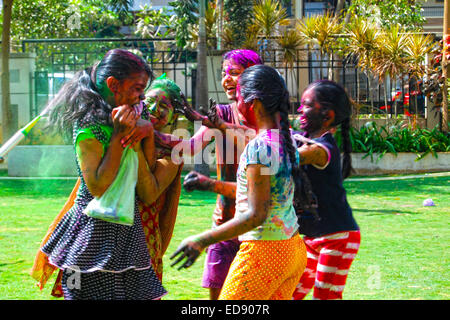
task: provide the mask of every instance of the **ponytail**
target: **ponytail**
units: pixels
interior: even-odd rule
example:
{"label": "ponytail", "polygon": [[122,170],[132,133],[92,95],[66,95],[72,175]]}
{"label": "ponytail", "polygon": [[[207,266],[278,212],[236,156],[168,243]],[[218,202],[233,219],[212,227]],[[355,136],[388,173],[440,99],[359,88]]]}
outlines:
{"label": "ponytail", "polygon": [[90,67],[78,72],[70,81],[65,83],[53,99],[48,103],[47,107],[49,110],[49,124],[46,129],[59,132],[66,138],[71,137],[75,121],[82,119],[89,121],[95,119],[99,124],[112,125],[110,117],[112,107],[107,103],[96,89],[91,77],[92,68]]}
{"label": "ponytail", "polygon": [[352,146],[350,138],[350,118],[346,118],[341,124],[341,128],[343,155],[342,169],[342,173],[343,179],[346,179],[351,174],[352,170],[352,160],[351,158]]}

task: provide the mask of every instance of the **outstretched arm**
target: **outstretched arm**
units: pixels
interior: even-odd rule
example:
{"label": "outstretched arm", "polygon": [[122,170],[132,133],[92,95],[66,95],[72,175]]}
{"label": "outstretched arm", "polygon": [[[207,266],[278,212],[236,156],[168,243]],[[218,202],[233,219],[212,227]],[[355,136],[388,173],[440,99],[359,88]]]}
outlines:
{"label": "outstretched arm", "polygon": [[192,156],[198,153],[204,149],[212,141],[210,140],[204,139],[205,135],[210,129],[202,125],[198,131],[189,139],[183,139],[171,134],[155,131],[155,140],[159,143],[172,149],[176,147],[177,149],[185,155]]}
{"label": "outstretched arm", "polygon": [[189,192],[196,190],[204,191],[208,191],[220,194],[226,197],[231,199],[235,199],[236,195],[236,182],[226,181],[222,181],[210,178],[194,171],[191,171],[185,176],[183,184],[184,189]]}
{"label": "outstretched arm", "polygon": [[[183,268],[187,268],[193,264],[203,250],[208,246],[214,243],[234,238],[251,230],[262,224],[266,219],[269,211],[270,201],[270,175],[261,175],[261,168],[264,166],[259,165],[249,165],[247,168],[248,190],[248,195],[249,209],[244,213],[237,216],[216,228],[204,232],[200,234],[184,239],[170,259],[179,258],[171,266],[182,263],[179,269]],[[181,261],[186,258],[184,262]]]}

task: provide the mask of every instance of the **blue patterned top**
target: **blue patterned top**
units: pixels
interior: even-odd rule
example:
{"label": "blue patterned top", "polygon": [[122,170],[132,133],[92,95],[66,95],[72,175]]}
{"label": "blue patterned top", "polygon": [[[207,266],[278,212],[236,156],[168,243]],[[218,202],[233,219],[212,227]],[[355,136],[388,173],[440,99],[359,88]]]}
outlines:
{"label": "blue patterned top", "polygon": [[[278,129],[270,129],[272,130],[261,131],[254,139],[249,142],[241,156],[237,176],[236,209],[236,216],[243,215],[248,209],[248,183],[246,170],[249,165],[260,164],[264,166],[260,174],[270,174],[271,192],[271,201],[268,215],[263,224],[239,237],[239,241],[254,240],[283,240],[291,238],[298,229],[297,217],[293,206],[294,186],[294,181],[291,174],[292,168],[288,156],[283,149],[283,140]],[[298,164],[299,158],[298,153],[296,151],[296,159]]]}

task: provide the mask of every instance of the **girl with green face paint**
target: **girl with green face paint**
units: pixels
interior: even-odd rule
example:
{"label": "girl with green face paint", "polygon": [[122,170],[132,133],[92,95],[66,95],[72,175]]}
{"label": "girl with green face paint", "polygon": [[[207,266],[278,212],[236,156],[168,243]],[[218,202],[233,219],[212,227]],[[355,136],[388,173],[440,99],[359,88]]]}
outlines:
{"label": "girl with green face paint", "polygon": [[178,85],[170,79],[166,78],[165,73],[162,76],[154,80],[151,85],[149,90],[146,95],[145,103],[150,113],[150,119],[155,129],[159,131],[165,128],[166,126],[174,124],[180,111],[184,103],[185,105],[185,100]]}

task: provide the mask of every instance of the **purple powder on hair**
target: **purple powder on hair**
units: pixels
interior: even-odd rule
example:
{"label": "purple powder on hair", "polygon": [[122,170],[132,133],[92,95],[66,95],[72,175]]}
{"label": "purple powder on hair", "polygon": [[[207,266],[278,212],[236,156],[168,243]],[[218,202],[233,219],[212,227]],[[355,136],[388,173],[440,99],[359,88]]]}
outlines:
{"label": "purple powder on hair", "polygon": [[226,52],[223,56],[223,60],[232,60],[237,64],[243,67],[243,68],[247,68],[254,65],[262,64],[262,61],[259,55],[255,52],[251,50],[245,49],[238,49]]}

